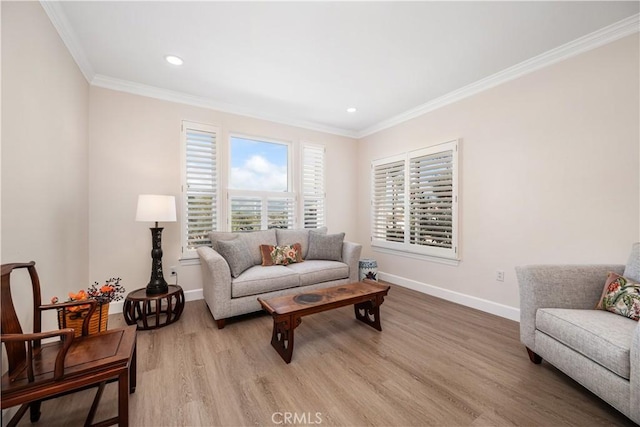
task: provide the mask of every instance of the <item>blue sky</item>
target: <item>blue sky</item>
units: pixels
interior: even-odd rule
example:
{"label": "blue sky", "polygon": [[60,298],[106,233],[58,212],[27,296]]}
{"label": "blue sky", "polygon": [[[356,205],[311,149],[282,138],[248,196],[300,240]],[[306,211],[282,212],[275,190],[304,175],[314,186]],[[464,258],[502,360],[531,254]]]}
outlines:
{"label": "blue sky", "polygon": [[272,143],[236,137],[231,137],[231,165],[230,188],[235,189],[270,191],[287,191],[287,157],[288,145]]}

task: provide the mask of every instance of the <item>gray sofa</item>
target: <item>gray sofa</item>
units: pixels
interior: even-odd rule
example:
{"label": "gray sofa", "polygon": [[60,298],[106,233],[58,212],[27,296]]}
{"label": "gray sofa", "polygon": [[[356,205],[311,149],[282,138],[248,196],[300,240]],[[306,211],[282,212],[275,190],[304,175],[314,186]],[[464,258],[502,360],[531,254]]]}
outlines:
{"label": "gray sofa", "polygon": [[[257,297],[268,298],[338,285],[358,281],[358,263],[362,248],[360,244],[344,241],[340,238],[337,245],[321,246],[319,242],[327,242],[318,235],[325,235],[330,239],[339,235],[326,235],[326,228],[311,230],[307,229],[294,230],[290,229],[275,229],[251,232],[232,233],[228,232],[213,232],[209,235],[213,247],[204,246],[197,249],[202,269],[204,299],[219,328],[223,328],[227,318],[261,310]],[[295,243],[301,243],[303,262],[286,265],[261,266],[262,256],[259,245],[290,245]],[[238,243],[241,251],[230,256],[228,248],[231,241]],[[239,272],[238,266],[233,263],[245,264],[240,269],[250,266],[235,277],[232,276],[232,271]],[[332,239],[330,243],[336,243],[336,239]],[[223,252],[227,258],[223,257],[219,251]],[[220,246],[224,246],[224,252]]]}
{"label": "gray sofa", "polygon": [[602,294],[604,285],[609,272],[617,273],[636,281],[640,281],[640,243],[635,243],[627,265],[544,265],[524,266],[516,268],[520,289],[520,327],[521,341],[526,347],[532,362],[539,363],[544,359],[571,377],[635,422],[640,424],[640,322],[607,311],[594,309]]}

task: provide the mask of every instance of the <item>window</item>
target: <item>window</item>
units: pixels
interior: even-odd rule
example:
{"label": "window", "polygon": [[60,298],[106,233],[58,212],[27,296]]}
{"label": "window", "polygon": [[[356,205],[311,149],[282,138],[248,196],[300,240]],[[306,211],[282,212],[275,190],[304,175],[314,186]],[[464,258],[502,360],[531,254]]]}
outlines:
{"label": "window", "polygon": [[457,186],[458,140],[445,143],[393,157],[372,162],[372,245],[382,248],[392,249],[448,259],[458,259],[457,248],[457,213],[458,209]]}
{"label": "window", "polygon": [[317,228],[325,225],[325,185],[324,181],[325,161],[325,150],[323,146],[304,144],[302,150],[302,195],[303,201],[302,206],[303,228]]}
{"label": "window", "polygon": [[291,190],[290,157],[289,153],[291,147],[289,143],[261,140],[233,135],[230,139],[230,168],[228,198],[229,196],[229,217],[231,231],[247,231],[276,228],[292,228],[295,224],[295,195]]}
{"label": "window", "polygon": [[208,233],[213,230],[243,231],[262,230],[275,228],[320,227],[325,225],[325,149],[323,145],[287,142],[231,134],[227,144],[221,140],[219,127],[183,121],[181,130],[182,144],[182,207],[181,211],[182,259],[197,259],[196,247],[211,244]]}
{"label": "window", "polygon": [[219,131],[216,127],[187,122],[183,122],[182,126],[183,154],[183,174],[182,191],[183,197],[182,246],[183,258],[189,258],[196,257],[195,249],[199,246],[211,243],[208,237],[210,231],[218,229],[219,184],[218,169],[218,148],[217,143]]}

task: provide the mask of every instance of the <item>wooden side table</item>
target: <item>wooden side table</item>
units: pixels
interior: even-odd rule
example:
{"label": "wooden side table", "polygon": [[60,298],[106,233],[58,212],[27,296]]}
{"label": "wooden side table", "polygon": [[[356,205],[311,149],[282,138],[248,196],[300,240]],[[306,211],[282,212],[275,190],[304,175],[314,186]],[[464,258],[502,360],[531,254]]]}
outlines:
{"label": "wooden side table", "polygon": [[184,293],[181,287],[177,285],[169,285],[167,293],[154,294],[148,295],[145,288],[138,289],[128,294],[125,300],[124,305],[123,312],[125,320],[128,325],[136,324],[138,330],[147,330],[159,328],[166,326],[178,320],[182,313],[185,304]]}

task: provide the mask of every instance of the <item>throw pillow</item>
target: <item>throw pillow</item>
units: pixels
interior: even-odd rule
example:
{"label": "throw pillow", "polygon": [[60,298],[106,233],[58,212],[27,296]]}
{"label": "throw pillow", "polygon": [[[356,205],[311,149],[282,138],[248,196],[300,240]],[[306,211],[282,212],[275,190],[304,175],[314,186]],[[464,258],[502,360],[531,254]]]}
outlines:
{"label": "throw pillow", "polygon": [[283,265],[287,265],[304,261],[302,260],[302,251],[300,242],[290,245],[279,246],[267,245],[260,245],[260,248],[262,256],[262,266]]}
{"label": "throw pillow", "polygon": [[325,260],[342,261],[342,249],[345,233],[331,234],[324,234],[310,230],[309,237],[309,247],[306,260]]}
{"label": "throw pillow", "polygon": [[271,229],[267,230],[263,230],[247,232],[242,232],[238,233],[238,237],[244,241],[249,249],[249,255],[252,261],[253,265],[260,265],[262,260],[260,249],[260,245],[264,244],[271,245],[277,245],[276,233],[275,229]]}
{"label": "throw pillow", "polygon": [[[327,227],[319,227],[321,228],[309,229],[276,229],[277,245],[288,245],[296,243],[300,243],[302,248],[302,257],[303,259],[307,257],[309,242],[309,232],[312,230],[326,235]],[[261,242],[265,244],[269,242]]]}
{"label": "throw pillow", "polygon": [[608,276],[607,280],[605,284],[601,298],[596,308],[609,311],[629,318],[638,321],[640,318],[640,284],[618,274],[611,272]]}
{"label": "throw pillow", "polygon": [[632,250],[627,263],[624,271],[623,276],[631,279],[635,281],[640,281],[640,242],[632,244]]}
{"label": "throw pillow", "polygon": [[223,240],[228,241],[226,240],[231,240],[235,239],[238,235],[237,233],[215,231],[211,231],[208,235],[210,241],[214,250],[218,251],[218,244],[217,246],[218,241]]}
{"label": "throw pillow", "polygon": [[230,268],[232,277],[236,278],[243,272],[254,265],[249,249],[244,240],[237,238],[232,240],[219,240],[217,243],[218,251],[222,257],[226,260]]}

